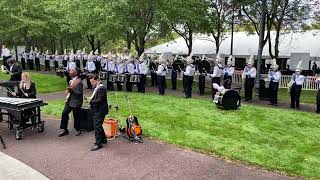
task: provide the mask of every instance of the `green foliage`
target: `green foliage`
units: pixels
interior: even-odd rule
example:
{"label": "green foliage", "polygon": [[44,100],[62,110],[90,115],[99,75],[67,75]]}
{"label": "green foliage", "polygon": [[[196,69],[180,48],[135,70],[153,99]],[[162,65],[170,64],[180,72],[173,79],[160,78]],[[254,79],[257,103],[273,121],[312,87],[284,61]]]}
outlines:
{"label": "green foliage", "polygon": [[[269,108],[252,105],[242,105],[239,111],[226,111],[218,109],[209,100],[191,99],[185,99],[181,97],[173,96],[161,96],[150,94],[141,94],[133,93],[129,95],[132,102],[133,111],[137,116],[143,128],[144,134],[148,137],[185,147],[202,152],[210,153],[230,159],[239,160],[245,163],[263,167],[272,170],[282,171],[291,174],[319,178],[320,172],[320,155],[318,150],[320,146],[319,142],[320,138],[319,130],[320,126],[319,116],[314,114],[280,109]],[[124,93],[118,93],[118,102],[120,109],[120,117],[112,109],[109,116],[113,117],[120,118],[123,124],[125,119],[129,114],[126,101],[125,102]],[[59,116],[62,111],[64,102],[63,100],[49,101],[49,105],[43,108],[43,112]],[[109,95],[109,104],[116,104],[116,100],[115,95]]]}

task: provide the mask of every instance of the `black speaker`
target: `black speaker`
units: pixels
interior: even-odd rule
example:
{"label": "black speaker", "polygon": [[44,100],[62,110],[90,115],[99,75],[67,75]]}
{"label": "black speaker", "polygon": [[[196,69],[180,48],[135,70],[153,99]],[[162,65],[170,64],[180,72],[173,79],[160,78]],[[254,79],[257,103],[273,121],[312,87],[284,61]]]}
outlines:
{"label": "black speaker", "polygon": [[80,130],[89,131],[87,132],[94,130],[94,123],[92,118],[92,114],[89,108],[83,107],[82,107],[79,115],[80,117]]}

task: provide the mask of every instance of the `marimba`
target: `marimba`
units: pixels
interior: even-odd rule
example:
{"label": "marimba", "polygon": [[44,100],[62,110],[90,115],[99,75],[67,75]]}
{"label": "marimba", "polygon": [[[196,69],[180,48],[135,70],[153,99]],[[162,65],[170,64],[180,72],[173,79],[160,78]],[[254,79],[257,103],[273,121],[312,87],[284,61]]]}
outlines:
{"label": "marimba", "polygon": [[[0,108],[1,110],[5,110],[7,112],[0,111],[0,121],[7,122],[10,126],[10,130],[15,129],[15,136],[17,140],[23,139],[22,138],[22,133],[24,129],[31,127],[37,127],[38,132],[43,132],[44,130],[44,121],[41,121],[40,111],[40,107],[46,105],[42,100],[38,99],[14,98],[6,97],[0,97]],[[7,121],[4,121],[4,116],[8,116]],[[15,124],[17,127],[13,128]]]}

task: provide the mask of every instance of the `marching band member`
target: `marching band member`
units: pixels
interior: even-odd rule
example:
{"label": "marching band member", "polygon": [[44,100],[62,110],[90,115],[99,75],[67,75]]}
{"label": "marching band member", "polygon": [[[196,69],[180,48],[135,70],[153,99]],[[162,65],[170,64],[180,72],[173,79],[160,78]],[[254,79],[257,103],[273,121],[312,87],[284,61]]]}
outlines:
{"label": "marching band member", "polygon": [[234,73],[234,67],[232,67],[232,63],[233,59],[234,59],[232,55],[228,58],[227,63],[227,64],[224,69],[224,88],[229,89],[231,88],[232,78],[232,77]]}
{"label": "marching band member", "polygon": [[140,76],[140,81],[138,85],[138,92],[140,92],[145,93],[145,89],[146,79],[148,71],[148,68],[147,61],[143,55],[142,59],[140,56],[140,64],[138,65],[139,71],[138,69],[138,73]]}
{"label": "marching band member", "polygon": [[102,148],[102,144],[107,144],[107,138],[105,134],[104,130],[102,126],[104,121],[105,116],[107,115],[109,110],[108,108],[107,95],[107,91],[106,87],[102,84],[97,75],[92,75],[88,78],[90,78],[91,83],[95,88],[90,98],[90,107],[92,114],[93,121],[95,122],[95,141],[94,145],[91,149],[91,151],[94,151],[99,149]]}
{"label": "marching band member", "polygon": [[40,71],[41,70],[40,67],[40,53],[37,48],[36,46],[35,48],[35,53],[34,51],[35,55],[35,61],[36,71]]}
{"label": "marching band member", "polygon": [[49,50],[46,50],[45,57],[44,55],[45,59],[45,71],[50,71],[50,63],[51,55],[49,55]]}
{"label": "marching band member", "polygon": [[127,76],[126,89],[128,92],[132,92],[132,83],[130,81],[131,77],[135,72],[135,67],[133,63],[133,59],[129,59],[126,64],[125,69],[127,70],[125,70],[128,74]]}
{"label": "marching band member", "polygon": [[[204,96],[205,86],[205,81],[207,73],[206,74],[205,69],[201,63],[199,63],[198,69],[199,73],[199,80],[198,78],[199,86],[199,94],[200,96]],[[203,55],[200,62],[203,61],[205,60],[205,55]],[[203,73],[200,73],[201,72]]]}
{"label": "marching band member", "polygon": [[[212,78],[212,82],[211,84],[215,83],[219,85],[220,85],[220,81],[222,73],[222,69],[223,69],[221,64],[222,60],[221,56],[220,58],[220,53],[218,53],[215,61],[215,66],[213,67],[212,74],[210,74],[211,80]],[[214,100],[215,95],[217,91],[218,90],[214,89],[211,85],[212,93],[212,100]]]}
{"label": "marching band member", "polygon": [[305,78],[305,76],[301,74],[302,70],[301,67],[302,61],[299,61],[299,63],[297,67],[296,68],[295,73],[292,74],[291,81],[291,88],[290,92],[291,100],[291,108],[295,108],[300,109],[299,102],[302,86],[304,82]]}
{"label": "marching band member", "polygon": [[81,58],[81,50],[78,50],[76,56],[75,57],[76,67],[80,69],[81,67],[80,68]]}
{"label": "marching band member", "polygon": [[[84,70],[90,73],[90,74],[94,74],[96,71],[96,67],[94,62],[93,61],[94,57],[93,56],[89,56],[91,57],[89,58],[86,65],[85,66]],[[87,79],[87,89],[92,89],[92,83],[91,85],[89,77],[85,78]]]}
{"label": "marching band member", "polygon": [[158,85],[159,93],[160,95],[164,95],[165,94],[166,84],[166,74],[167,68],[163,59],[160,59],[159,62],[158,68],[156,72],[158,80]]}
{"label": "marching band member", "polygon": [[149,69],[151,73],[151,86],[157,86],[158,84],[158,80],[156,72],[157,68],[157,65],[159,65],[155,62],[157,61],[157,57],[152,55],[151,60],[149,65]]}
{"label": "marching band member", "polygon": [[95,63],[97,72],[98,74],[101,70],[101,62],[102,58],[99,54],[99,53],[98,49],[97,49],[94,54],[95,54],[95,61],[94,59]]}
{"label": "marching band member", "polygon": [[62,62],[63,66],[66,68],[68,63],[69,57],[68,53],[67,55],[67,51],[65,48],[64,53],[64,54]]}
{"label": "marching band member", "polygon": [[84,48],[82,52],[82,58],[83,56],[82,61],[83,67],[84,69],[88,60],[88,54],[86,52],[86,48]]}
{"label": "marching band member", "polygon": [[7,45],[2,45],[1,54],[3,61],[3,66],[7,68],[9,68],[8,62],[7,64],[8,58],[9,60],[11,56],[10,51],[6,46]]}
{"label": "marching band member", "polygon": [[30,70],[34,70],[34,53],[32,47],[31,48],[31,49],[29,53],[28,62],[29,71]]}
{"label": "marching band member", "polygon": [[[125,65],[120,59],[118,61],[117,59],[115,66],[115,70],[114,70],[117,74],[121,75],[119,74],[124,74],[125,66]],[[117,82],[117,89],[118,91],[122,91],[122,82],[118,81]]]}
{"label": "marching band member", "polygon": [[245,84],[244,82],[245,90],[245,101],[247,101],[251,102],[252,100],[252,93],[254,85],[256,74],[256,69],[257,68],[253,67],[254,61],[254,55],[251,55],[249,60],[245,68],[244,69],[242,76],[243,79],[245,79]]}
{"label": "marching band member", "polygon": [[277,97],[279,85],[279,81],[281,80],[281,73],[278,69],[279,67],[276,63],[276,59],[273,59],[273,63],[269,72],[268,75],[269,83],[270,81],[269,87],[270,105],[278,106],[277,105]]}
{"label": "marching band member", "polygon": [[73,52],[73,50],[72,50],[69,56],[69,60],[67,64],[66,70],[67,74],[66,73],[67,79],[67,83],[68,85],[71,79],[70,75],[69,77],[69,72],[74,69],[76,68],[76,63],[74,61],[74,57],[75,59]]}
{"label": "marching band member", "polygon": [[27,55],[25,51],[25,49],[21,55],[21,61],[22,69],[25,70],[26,68],[26,63]]}
{"label": "marching band member", "polygon": [[58,54],[58,51],[55,52],[54,61],[54,69],[58,69],[59,65],[60,57]]}
{"label": "marching band member", "polygon": [[[69,70],[69,76],[73,79],[71,79],[67,88],[66,95],[66,101],[63,112],[62,113],[61,120],[60,129],[62,129],[62,133],[61,131],[58,136],[61,137],[69,134],[68,127],[69,114],[72,110],[73,114],[74,120],[74,127],[76,131],[76,136],[78,136],[81,134],[80,127],[80,120],[79,115],[82,106],[83,100],[83,86],[80,76],[79,78],[80,73],[80,69],[76,68]],[[74,61],[74,65],[75,67],[75,63]]]}
{"label": "marching band member", "polygon": [[193,60],[190,55],[189,58],[188,56],[186,62],[187,64],[186,69],[183,73],[184,88],[184,92],[186,96],[186,98],[191,98],[192,94],[192,87],[193,81],[193,77],[195,73],[195,68],[193,64],[192,65],[193,61]]}
{"label": "marching band member", "polygon": [[[172,86],[172,90],[176,90],[177,80],[177,76],[178,70],[177,70],[172,67],[171,80]],[[174,59],[175,62],[177,60],[179,55],[176,55]]]}
{"label": "marching band member", "polygon": [[114,74],[115,70],[115,62],[114,62],[116,59],[116,57],[111,57],[111,59],[108,59],[105,64],[104,69],[106,72],[107,70],[107,89],[111,91],[115,90],[114,89],[113,83],[111,82],[110,81],[110,75],[113,74]]}

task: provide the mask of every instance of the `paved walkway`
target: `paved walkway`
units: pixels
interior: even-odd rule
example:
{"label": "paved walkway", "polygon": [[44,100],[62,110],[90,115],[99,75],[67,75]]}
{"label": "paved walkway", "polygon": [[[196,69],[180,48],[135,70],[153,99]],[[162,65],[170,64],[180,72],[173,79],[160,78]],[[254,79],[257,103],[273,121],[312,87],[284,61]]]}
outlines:
{"label": "paved walkway", "polygon": [[[103,149],[91,153],[90,148],[94,140],[94,132],[86,132],[77,138],[72,131],[69,136],[57,138],[57,130],[59,126],[59,121],[51,120],[46,120],[46,131],[40,134],[35,131],[27,130],[24,133],[24,139],[20,141],[16,141],[13,134],[7,130],[5,126],[0,126],[1,131],[7,144],[7,149],[1,151],[25,163],[51,179],[73,179],[77,180],[98,179],[194,179],[244,179],[248,180],[253,179],[264,179],[268,180],[273,179],[289,179],[291,178],[240,164],[225,161],[225,160],[183,149],[162,143],[146,139],[144,144],[134,144],[121,137],[109,142]],[[0,164],[1,169],[6,165]],[[12,168],[16,167],[9,165]]]}
{"label": "paved walkway", "polygon": [[[29,129],[24,132],[24,138],[21,142],[14,139],[14,134],[7,129],[6,125],[0,124],[0,131],[5,140],[7,145],[7,149],[1,151],[25,163],[51,179],[73,179],[77,180],[86,179],[187,179],[293,179],[295,178],[285,176],[237,163],[230,162],[222,159],[179,148],[166,144],[146,139],[144,144],[134,144],[121,137],[109,142],[103,149],[92,153],[89,148],[93,145],[94,139],[94,132],[83,133],[80,137],[76,137],[73,132],[68,136],[61,138],[57,137],[57,131],[59,127],[59,121],[47,119],[45,124],[46,132],[40,134]],[[64,94],[61,92],[38,96],[46,101],[54,99],[64,98]],[[12,171],[0,171],[0,173],[5,174],[15,173],[17,165],[2,163],[0,158],[0,169],[6,166]],[[181,92],[168,90],[167,94],[183,96]],[[156,92],[157,88],[148,88],[147,92]],[[17,179],[21,179],[33,174],[23,173],[25,176]],[[195,94],[194,98],[209,98],[207,97],[200,97]],[[37,179],[37,173],[30,179]],[[31,172],[29,167],[25,165],[25,168],[30,170],[24,172]],[[91,92],[86,90],[87,95]]]}
{"label": "paved walkway", "polygon": [[31,168],[25,164],[1,152],[0,153],[0,179],[5,180],[29,180],[33,179],[40,180],[48,180],[48,178]]}

